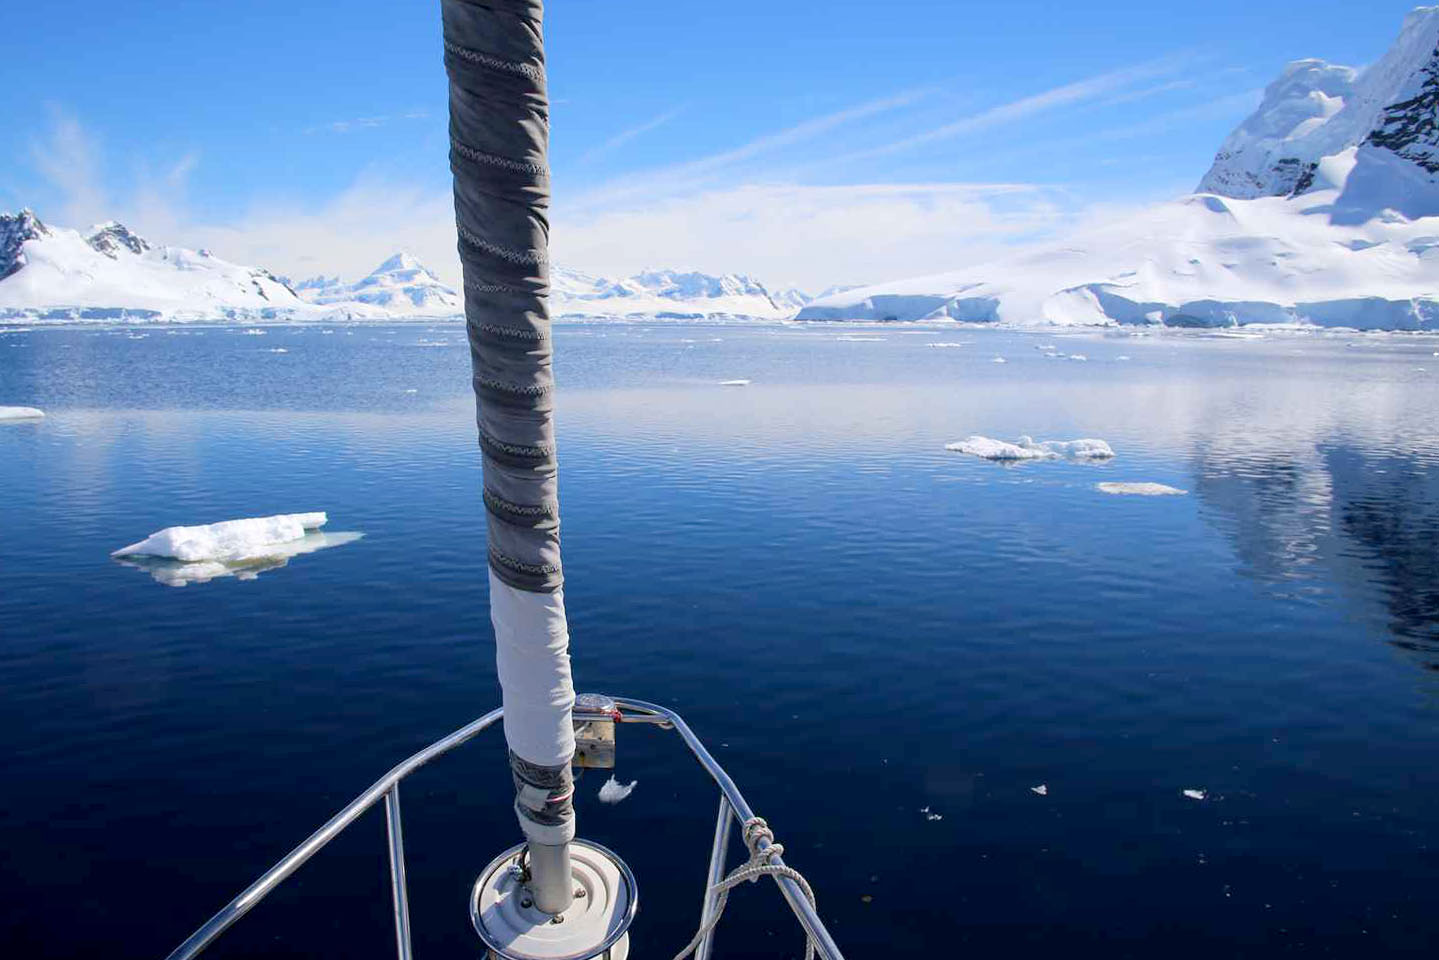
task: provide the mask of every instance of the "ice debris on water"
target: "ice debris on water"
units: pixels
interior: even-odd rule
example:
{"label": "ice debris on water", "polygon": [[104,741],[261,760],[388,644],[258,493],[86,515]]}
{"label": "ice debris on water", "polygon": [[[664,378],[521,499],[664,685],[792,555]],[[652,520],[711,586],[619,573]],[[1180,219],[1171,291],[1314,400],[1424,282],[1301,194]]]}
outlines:
{"label": "ice debris on water", "polygon": [[1032,793],[1041,796],[1047,796],[1048,792],[1048,788],[1046,784],[1041,784],[1036,786],[1032,786],[1030,789]]}
{"label": "ice debris on water", "polygon": [[992,359],[993,364],[994,363],[1004,364],[1008,362],[1005,358],[997,356]]}
{"label": "ice debris on water", "polygon": [[1163,484],[1151,482],[1102,482],[1095,485],[1100,492],[1113,495],[1164,496],[1185,495],[1188,491]]}
{"label": "ice debris on water", "polygon": [[616,804],[627,798],[637,785],[638,780],[632,781],[626,785],[619,782],[612,774],[607,781],[602,785],[598,793],[598,798],[602,803],[611,804]]}
{"label": "ice debris on water", "polygon": [[243,335],[254,336],[262,336],[266,335],[266,331],[258,328],[248,328],[243,331]]}
{"label": "ice debris on water", "polygon": [[45,417],[44,412],[38,408],[18,406],[0,406],[0,421],[41,419]]}
{"label": "ice debris on water", "polygon": [[960,342],[949,342],[931,342],[927,344],[928,347],[933,348],[958,348],[964,346],[964,344]]}
{"label": "ice debris on water", "polygon": [[728,380],[720,381],[719,385],[723,386],[740,387],[751,385],[752,381],[748,379],[734,379]]}
{"label": "ice debris on water", "polygon": [[1205,800],[1207,796],[1207,791],[1202,789],[1184,789],[1182,792],[1183,796],[1192,800],[1201,801]]}
{"label": "ice debris on water", "polygon": [[138,556],[167,558],[188,562],[216,561],[220,562],[239,561],[273,555],[277,546],[303,539],[309,531],[317,530],[328,522],[328,517],[323,511],[231,520],[204,525],[167,527],[144,539],[115,551],[111,555],[116,558]]}
{"label": "ice debris on water", "polygon": [[1058,459],[1063,458],[1087,460],[1113,458],[1116,454],[1106,441],[1092,438],[1085,438],[1068,441],[1047,441],[1037,442],[1027,436],[1021,436],[1015,444],[982,436],[975,435],[960,441],[947,444],[945,449],[995,461],[1016,461]]}
{"label": "ice debris on water", "polygon": [[943,819],[943,815],[932,811],[929,806],[925,806],[919,809],[919,812],[925,815],[927,821],[938,821]]}

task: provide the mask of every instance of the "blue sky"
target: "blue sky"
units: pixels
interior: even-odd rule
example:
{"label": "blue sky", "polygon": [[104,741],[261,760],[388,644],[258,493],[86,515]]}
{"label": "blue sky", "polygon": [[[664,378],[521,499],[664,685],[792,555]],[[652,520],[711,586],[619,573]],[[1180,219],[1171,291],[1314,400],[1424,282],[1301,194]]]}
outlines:
{"label": "blue sky", "polygon": [[[744,271],[774,283],[816,287],[953,268],[1020,243],[1192,188],[1220,143],[1286,61],[1308,56],[1361,66],[1383,54],[1412,3],[1218,1],[1207,4],[932,0],[730,0],[726,3],[644,0],[554,0],[548,5],[555,259],[591,272],[620,273],[654,265]],[[116,216],[163,242],[210,246],[218,255],[291,273],[363,273],[394,249],[408,248],[453,277],[438,6],[433,0],[205,3],[170,0],[78,0],[15,5],[5,13],[7,52],[0,60],[0,114],[12,151],[0,175],[0,208],[34,207],[41,216],[71,227]]]}

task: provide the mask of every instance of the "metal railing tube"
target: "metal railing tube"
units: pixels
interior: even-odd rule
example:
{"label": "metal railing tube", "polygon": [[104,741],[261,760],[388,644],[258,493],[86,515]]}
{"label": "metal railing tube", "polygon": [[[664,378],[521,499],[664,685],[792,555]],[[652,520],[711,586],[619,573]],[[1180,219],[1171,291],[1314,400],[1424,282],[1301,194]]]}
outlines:
{"label": "metal railing tube", "polygon": [[[732,813],[732,809],[727,797],[722,794],[719,799],[718,812],[701,915],[701,928],[707,926],[714,915],[718,899],[715,888],[725,877]],[[694,960],[710,960],[713,946],[714,929],[709,929],[703,936],[694,953]]]}
{"label": "metal railing tube", "polygon": [[398,960],[412,960],[411,935],[399,794],[398,781],[385,792],[386,817],[397,950]]}

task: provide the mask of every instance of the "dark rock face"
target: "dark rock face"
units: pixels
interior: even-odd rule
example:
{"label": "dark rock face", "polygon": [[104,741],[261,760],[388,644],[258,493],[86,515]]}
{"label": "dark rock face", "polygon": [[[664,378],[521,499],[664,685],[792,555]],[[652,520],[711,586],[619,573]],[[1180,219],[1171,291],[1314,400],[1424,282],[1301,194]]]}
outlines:
{"label": "dark rock face", "polygon": [[1430,174],[1439,173],[1439,48],[1438,47],[1420,72],[1417,92],[1411,97],[1393,104],[1386,108],[1379,123],[1366,139],[1367,144],[1386,149],[1418,166]]}
{"label": "dark rock face", "polygon": [[152,248],[149,243],[118,222],[111,221],[96,228],[85,240],[93,249],[115,260],[122,249],[138,255]]}
{"label": "dark rock face", "polygon": [[0,214],[0,281],[15,273],[25,265],[22,247],[25,242],[50,235],[50,229],[28,209],[23,209],[17,214]]}

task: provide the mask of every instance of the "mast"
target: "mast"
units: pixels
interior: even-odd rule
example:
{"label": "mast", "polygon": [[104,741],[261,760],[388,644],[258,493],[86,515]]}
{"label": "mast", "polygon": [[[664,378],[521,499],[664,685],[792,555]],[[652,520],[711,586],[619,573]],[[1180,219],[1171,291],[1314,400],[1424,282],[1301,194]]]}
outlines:
{"label": "mast", "polygon": [[569,846],[575,835],[571,762],[575,747],[572,717],[573,700],[560,554],[548,288],[548,109],[542,29],[543,0],[442,0],[445,60],[449,81],[451,164],[480,447],[483,460],[483,499],[487,515],[489,596],[510,761],[516,790],[515,808],[529,847],[530,886],[538,908],[553,915],[565,911],[573,900]]}

